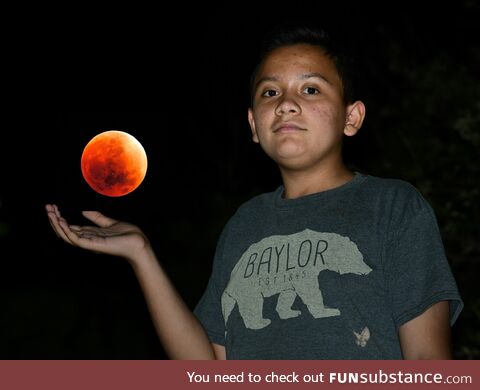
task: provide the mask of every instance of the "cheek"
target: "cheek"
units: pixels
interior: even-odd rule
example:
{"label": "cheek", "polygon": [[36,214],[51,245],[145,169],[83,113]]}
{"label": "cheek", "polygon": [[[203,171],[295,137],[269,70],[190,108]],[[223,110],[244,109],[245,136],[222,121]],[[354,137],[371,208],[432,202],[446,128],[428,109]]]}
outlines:
{"label": "cheek", "polygon": [[343,129],[344,123],[345,118],[343,112],[340,112],[337,107],[331,106],[316,106],[312,108],[312,114],[324,123],[327,124],[336,129]]}
{"label": "cheek", "polygon": [[263,108],[262,108],[254,110],[254,115],[253,115],[255,122],[257,130],[257,131],[261,131],[269,122],[269,111]]}

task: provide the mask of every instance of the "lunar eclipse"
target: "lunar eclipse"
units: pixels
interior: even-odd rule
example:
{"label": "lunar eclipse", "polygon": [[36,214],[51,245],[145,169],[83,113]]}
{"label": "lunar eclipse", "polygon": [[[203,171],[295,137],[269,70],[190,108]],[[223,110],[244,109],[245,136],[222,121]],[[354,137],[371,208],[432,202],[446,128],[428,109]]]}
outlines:
{"label": "lunar eclipse", "polygon": [[134,137],[126,132],[111,130],[99,134],[90,140],[83,151],[81,159],[81,169],[84,178],[91,188],[100,194],[113,197],[119,197],[132,192],[141,184],[145,177],[147,169],[147,157],[144,149],[139,141]]}

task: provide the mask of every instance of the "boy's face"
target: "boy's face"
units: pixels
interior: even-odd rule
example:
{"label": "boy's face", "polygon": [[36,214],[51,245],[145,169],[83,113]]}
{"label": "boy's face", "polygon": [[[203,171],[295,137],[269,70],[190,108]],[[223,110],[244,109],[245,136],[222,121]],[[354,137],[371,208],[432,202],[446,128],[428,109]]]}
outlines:
{"label": "boy's face", "polygon": [[[260,143],[266,153],[283,168],[300,170],[310,168],[322,162],[328,163],[341,161],[342,134],[353,135],[360,127],[364,112],[358,112],[358,105],[364,108],[360,101],[346,107],[343,100],[342,82],[333,62],[319,47],[306,44],[296,44],[275,49],[265,58],[258,71],[255,83],[253,107],[249,109],[248,116],[254,142]],[[346,125],[353,117],[354,125]]]}

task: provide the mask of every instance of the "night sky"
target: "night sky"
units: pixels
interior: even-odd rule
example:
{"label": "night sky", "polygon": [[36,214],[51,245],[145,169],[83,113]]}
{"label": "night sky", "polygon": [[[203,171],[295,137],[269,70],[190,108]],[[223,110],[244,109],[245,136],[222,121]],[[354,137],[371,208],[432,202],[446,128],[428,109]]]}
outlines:
{"label": "night sky", "polygon": [[[83,225],[82,210],[98,210],[111,217],[138,224],[149,237],[162,263],[189,306],[193,308],[207,284],[217,238],[227,220],[241,203],[262,192],[274,190],[281,183],[278,169],[251,140],[246,114],[249,103],[248,84],[262,34],[278,21],[293,19],[314,21],[350,45],[359,58],[359,93],[367,106],[367,119],[361,132],[346,145],[347,159],[352,166],[370,174],[405,179],[428,193],[444,231],[448,230],[447,204],[456,185],[448,178],[463,175],[455,167],[469,166],[461,188],[473,189],[466,177],[478,177],[478,136],[461,137],[448,131],[448,110],[460,113],[470,108],[471,96],[478,98],[479,51],[478,2],[465,0],[443,5],[432,2],[424,10],[408,2],[373,10],[372,6],[341,2],[336,6],[317,2],[295,2],[295,9],[274,1],[263,9],[245,4],[202,8],[205,17],[200,18],[197,9],[161,13],[146,9],[78,10],[53,21],[46,16],[17,53],[21,66],[12,78],[18,96],[33,98],[31,104],[14,109],[2,129],[0,201],[0,359],[157,359],[166,358],[157,339],[139,287],[130,266],[123,259],[89,253],[62,243],[50,228],[44,209],[45,203],[57,203],[69,222]],[[97,194],[83,180],[79,159],[88,140],[105,130],[123,130],[135,136],[146,149],[149,165],[145,180],[136,191],[123,197],[111,198]],[[471,329],[480,316],[467,306],[455,329],[456,357],[480,357],[480,336]],[[467,275],[479,269],[478,247],[453,268],[463,297],[475,307],[480,307],[479,292],[470,288],[471,279]],[[395,133],[407,128],[405,137],[431,153],[428,142],[456,147],[454,152],[436,154],[434,158],[415,160],[416,155]],[[432,64],[432,58],[438,58],[439,74],[449,76],[433,81],[431,94],[427,84],[404,83]],[[453,183],[439,196],[424,183]],[[461,241],[447,241],[447,252],[456,252]],[[478,225],[478,205],[471,216]],[[470,117],[480,125],[480,112]],[[467,340],[456,334],[475,334]],[[471,348],[467,354],[461,345]]]}

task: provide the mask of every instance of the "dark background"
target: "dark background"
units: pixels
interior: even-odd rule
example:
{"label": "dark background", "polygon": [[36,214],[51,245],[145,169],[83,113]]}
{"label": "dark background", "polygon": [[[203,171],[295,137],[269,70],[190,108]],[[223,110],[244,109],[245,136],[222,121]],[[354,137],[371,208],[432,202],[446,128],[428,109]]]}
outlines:
{"label": "dark background", "polygon": [[[359,93],[367,106],[367,117],[361,132],[345,145],[346,159],[355,168],[375,176],[402,178],[417,186],[435,209],[450,262],[466,306],[453,329],[455,358],[476,359],[480,357],[480,297],[477,279],[480,271],[479,216],[480,79],[479,10],[478,1],[408,2],[384,5],[347,2],[269,2],[187,6],[178,11],[120,8],[34,9],[21,27],[11,31],[12,70],[7,74],[10,102],[16,104],[2,120],[0,206],[0,359],[160,359],[166,357],[155,334],[142,294],[130,266],[122,259],[89,253],[62,243],[50,229],[43,204],[56,202],[70,222],[84,224],[80,210],[97,209],[110,216],[138,224],[148,234],[162,263],[189,306],[193,309],[206,285],[218,235],[227,220],[241,203],[261,192],[274,190],[281,181],[276,167],[251,140],[246,114],[249,102],[248,82],[262,34],[279,21],[297,19],[316,22],[350,45],[358,57]],[[80,172],[80,157],[86,143],[99,132],[114,129],[131,133],[145,146],[149,161],[147,176],[137,191],[120,198],[102,197],[89,188]]]}

